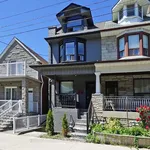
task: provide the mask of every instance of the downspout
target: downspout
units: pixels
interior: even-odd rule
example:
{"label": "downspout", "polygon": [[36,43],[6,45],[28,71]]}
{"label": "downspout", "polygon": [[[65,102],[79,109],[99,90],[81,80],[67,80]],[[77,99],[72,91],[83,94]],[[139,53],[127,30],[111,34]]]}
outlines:
{"label": "downspout", "polygon": [[42,111],[42,107],[43,105],[42,104],[43,92],[44,81],[43,80],[43,76],[41,74],[41,79],[42,83],[41,88],[41,103],[40,101],[41,105],[41,116],[43,114]]}

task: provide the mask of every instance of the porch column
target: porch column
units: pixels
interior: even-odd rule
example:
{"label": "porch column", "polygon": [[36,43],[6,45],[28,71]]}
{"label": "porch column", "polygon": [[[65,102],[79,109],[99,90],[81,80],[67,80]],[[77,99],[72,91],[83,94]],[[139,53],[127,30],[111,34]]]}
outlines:
{"label": "porch column", "polygon": [[27,113],[27,109],[29,108],[27,108],[28,94],[28,87],[26,79],[23,79],[22,82],[22,111],[25,115]]}
{"label": "porch column", "polygon": [[95,72],[96,78],[96,94],[100,94],[101,92],[100,78],[101,72]]}

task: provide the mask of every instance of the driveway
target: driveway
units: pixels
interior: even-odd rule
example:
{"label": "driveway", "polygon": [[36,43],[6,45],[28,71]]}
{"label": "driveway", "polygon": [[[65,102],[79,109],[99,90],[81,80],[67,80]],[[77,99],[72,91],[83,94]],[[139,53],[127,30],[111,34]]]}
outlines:
{"label": "driveway", "polygon": [[117,146],[104,145],[100,145],[94,144],[84,143],[73,141],[63,141],[59,140],[41,139],[34,136],[20,135],[15,135],[7,133],[0,133],[0,150],[42,150],[46,149],[45,150],[49,149],[54,150],[93,150],[91,149],[96,150],[131,150],[130,148]]}

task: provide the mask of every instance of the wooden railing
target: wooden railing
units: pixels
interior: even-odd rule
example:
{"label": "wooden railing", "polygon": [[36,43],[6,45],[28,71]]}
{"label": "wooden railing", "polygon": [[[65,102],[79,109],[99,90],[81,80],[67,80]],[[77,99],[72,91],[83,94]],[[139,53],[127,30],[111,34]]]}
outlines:
{"label": "wooden railing", "polygon": [[56,94],[56,96],[55,107],[68,108],[76,108],[77,100],[77,94]]}
{"label": "wooden railing", "polygon": [[146,105],[149,106],[150,106],[150,97],[146,97],[132,96],[105,96],[104,99],[104,108],[102,108],[106,111],[111,111],[109,110],[116,111],[136,111],[136,108],[142,106]]}

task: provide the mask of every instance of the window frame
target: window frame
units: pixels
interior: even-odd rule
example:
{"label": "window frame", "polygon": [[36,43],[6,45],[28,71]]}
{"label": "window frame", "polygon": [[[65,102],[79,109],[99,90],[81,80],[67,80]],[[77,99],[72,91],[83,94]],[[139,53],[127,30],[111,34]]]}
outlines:
{"label": "window frame", "polygon": [[[121,58],[125,57],[125,38],[126,37],[122,36],[120,38],[119,36],[118,43],[118,52],[119,58]],[[119,46],[120,42],[119,43],[120,39],[124,38],[124,50],[122,50],[120,51],[120,44]],[[120,52],[122,52],[124,51],[124,56],[122,57],[120,57]]]}
{"label": "window frame", "polygon": [[74,80],[62,80],[60,81],[59,82],[59,94],[69,94],[67,93],[62,93],[61,88],[61,83],[64,82],[72,82],[73,86],[73,93],[72,94],[76,93],[75,92],[74,87]]}
{"label": "window frame", "polygon": [[[5,89],[5,99],[8,100],[17,100],[17,92],[16,95],[16,99],[13,99],[13,93],[12,95],[13,91],[12,93],[13,89],[17,89],[16,90],[18,89],[17,86],[6,86]],[[10,95],[11,99],[7,99],[7,89],[11,90],[10,91]]]}
{"label": "window frame", "polygon": [[[135,5],[133,4],[129,5],[127,5],[127,18],[128,17],[136,16],[135,15]],[[130,11],[128,10],[132,8],[128,8],[129,7],[131,6],[134,6],[133,8],[134,12],[134,14],[133,15],[129,15],[128,13],[130,13],[128,11]]]}
{"label": "window frame", "polygon": [[[125,48],[124,55],[125,53],[124,57],[132,56],[150,56],[150,40],[149,42],[150,38],[150,35],[147,33],[142,31],[140,32],[136,32],[132,33],[124,34],[117,38],[117,42],[118,54],[118,59],[124,58],[122,57],[120,57],[119,45],[119,41],[123,36],[125,40]],[[139,35],[139,55],[129,55],[129,49],[130,51],[129,47],[129,44],[128,37],[132,35]],[[148,55],[145,55],[144,52],[143,43],[144,45],[143,40],[143,35],[146,35],[148,38]]]}
{"label": "window frame", "polygon": [[147,95],[145,94],[149,95],[148,94],[150,95],[150,91],[149,93],[144,92],[146,93],[135,93],[135,80],[138,80],[136,81],[141,80],[150,80],[150,78],[134,78],[133,81],[133,95],[136,96]]}
{"label": "window frame", "polygon": [[[82,62],[86,61],[86,40],[85,39],[77,38],[69,38],[71,39],[66,39],[60,42],[59,45],[59,63],[68,62]],[[66,43],[72,43],[70,42],[74,42],[75,46],[75,56],[74,54],[75,58],[74,60],[68,60],[67,62],[66,57]],[[79,55],[78,50],[78,43],[83,43],[84,45],[84,60],[83,61],[78,59],[78,53]],[[60,49],[61,51],[60,47],[62,44],[64,49],[63,56],[63,61],[61,61],[60,56]]]}

